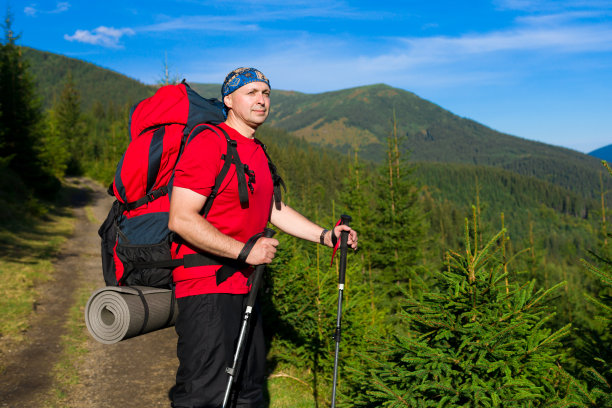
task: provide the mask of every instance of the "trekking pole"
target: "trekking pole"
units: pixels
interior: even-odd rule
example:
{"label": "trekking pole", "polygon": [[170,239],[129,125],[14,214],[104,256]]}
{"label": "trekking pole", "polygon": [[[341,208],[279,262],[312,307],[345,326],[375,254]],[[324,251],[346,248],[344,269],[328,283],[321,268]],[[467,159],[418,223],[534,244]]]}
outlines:
{"label": "trekking pole", "polygon": [[[348,248],[347,241],[348,243],[348,231],[342,231],[340,241],[339,279],[338,290],[339,288],[338,300],[336,329],[334,337],[336,342],[335,351],[334,371],[333,376],[332,401],[331,407],[335,408],[336,393],[338,374],[339,348],[341,336],[341,318],[343,294],[345,282],[346,264]],[[341,225],[348,225],[353,219],[347,215],[341,215]]]}
{"label": "trekking pole", "polygon": [[[247,333],[249,320],[254,306],[258,291],[261,285],[265,268],[265,264],[255,266],[254,277],[251,289],[247,300],[247,304],[245,312],[233,361],[233,366],[226,368],[226,372],[230,375],[228,381],[222,407],[224,408],[228,406],[229,399],[232,385],[238,377],[243,348]],[[273,229],[265,228],[263,233],[263,237],[270,238],[276,233]]]}

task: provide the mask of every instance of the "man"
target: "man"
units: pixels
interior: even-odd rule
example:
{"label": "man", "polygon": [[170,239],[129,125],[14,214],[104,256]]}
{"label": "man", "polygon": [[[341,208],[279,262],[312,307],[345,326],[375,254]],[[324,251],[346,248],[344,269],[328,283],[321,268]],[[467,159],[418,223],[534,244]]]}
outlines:
{"label": "man", "polygon": [[[239,68],[227,75],[222,87],[222,94],[227,120],[220,125],[236,143],[238,154],[243,164],[248,165],[249,200],[247,206],[240,204],[236,171],[234,166],[225,178],[206,218],[201,213],[224,161],[220,158],[227,152],[226,140],[209,129],[192,140],[176,169],[170,209],[169,227],[182,238],[182,244],[173,244],[173,256],[180,258],[189,254],[200,253],[237,260],[245,247],[245,242],[258,233],[270,222],[284,232],[306,240],[332,246],[332,234],[338,237],[341,231],[349,231],[348,246],[357,249],[357,233],[347,226],[337,226],[331,232],[315,224],[282,202],[278,206],[273,203],[273,183],[266,156],[261,146],[254,138],[256,129],[264,123],[269,113],[271,91],[268,79],[259,71],[253,68]],[[279,242],[275,239],[262,237],[256,241],[246,258],[246,266],[220,283],[216,275],[220,266],[179,267],[174,272],[179,313],[175,327],[179,337],[177,348],[179,363],[176,385],[173,390],[173,407],[219,407],[222,403],[228,379],[225,369],[231,366],[249,288],[248,278],[252,272],[250,265],[268,264],[273,260]],[[251,318],[251,337],[245,349],[245,358],[233,399],[239,407],[263,407],[263,389],[266,351],[264,345],[261,317],[256,308]]]}

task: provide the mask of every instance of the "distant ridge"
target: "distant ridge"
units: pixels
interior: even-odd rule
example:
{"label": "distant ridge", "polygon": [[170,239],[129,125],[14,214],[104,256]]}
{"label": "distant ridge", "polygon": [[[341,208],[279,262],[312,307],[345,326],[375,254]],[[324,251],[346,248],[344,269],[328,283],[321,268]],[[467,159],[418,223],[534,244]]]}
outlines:
{"label": "distant ridge", "polygon": [[272,90],[273,101],[268,124],[291,132],[295,136],[325,148],[345,153],[358,150],[361,157],[380,163],[384,161],[388,136],[392,134],[392,118],[397,117],[397,132],[403,150],[410,153],[410,160],[417,162],[446,162],[499,167],[522,175],[531,176],[562,186],[587,197],[596,196],[601,165],[597,159],[577,151],[528,140],[496,131],[472,120],[460,117],[410,92],[382,84],[378,84],[315,94]]}
{"label": "distant ridge", "polygon": [[154,86],[146,85],[136,80],[111,70],[80,60],[56,54],[27,47],[21,47],[24,58],[29,62],[31,71],[38,85],[38,89],[45,107],[50,107],[54,101],[61,93],[68,75],[72,75],[73,80],[80,92],[82,108],[89,111],[95,102],[119,106],[130,105],[151,95],[154,91]]}
{"label": "distant ridge", "polygon": [[[375,84],[330,92],[311,94],[273,89],[271,113],[267,125],[288,131],[291,135],[330,151],[346,154],[357,150],[361,158],[380,163],[386,160],[387,138],[392,132],[392,119],[397,118],[397,131],[402,149],[412,161],[419,162],[455,163],[480,166],[494,166],[522,175],[534,177],[560,186],[586,197],[596,197],[600,192],[599,173],[603,170],[600,161],[595,157],[568,149],[528,140],[496,131],[472,120],[460,117],[408,91],[381,84]],[[24,55],[29,61],[45,105],[49,108],[60,93],[66,78],[70,73],[80,90],[83,109],[89,111],[94,103],[113,104],[122,108],[130,105],[152,94],[157,86],[143,84],[119,73],[79,60],[22,46]],[[187,79],[191,86],[206,97],[220,98],[220,84],[194,84]]]}
{"label": "distant ridge", "polygon": [[589,153],[589,155],[609,162],[612,162],[612,144],[605,146],[597,149]]}

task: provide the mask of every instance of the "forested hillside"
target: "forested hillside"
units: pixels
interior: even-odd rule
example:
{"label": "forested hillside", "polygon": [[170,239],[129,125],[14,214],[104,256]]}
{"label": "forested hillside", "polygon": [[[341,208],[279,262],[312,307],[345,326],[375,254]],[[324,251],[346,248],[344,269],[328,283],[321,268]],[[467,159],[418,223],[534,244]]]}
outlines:
{"label": "forested hillside", "polygon": [[[353,216],[353,225],[360,233],[360,251],[350,255],[347,288],[346,330],[342,345],[353,352],[342,361],[343,381],[340,392],[343,406],[582,406],[597,407],[610,402],[610,288],[594,271],[609,258],[607,214],[611,178],[598,160],[579,153],[506,135],[455,115],[410,93],[381,84],[313,95],[274,90],[271,120],[257,132],[287,183],[286,201],[322,225],[331,226],[343,212]],[[10,36],[1,48],[0,168],[17,182],[19,193],[2,191],[0,202],[11,206],[11,217],[27,217],[36,206],[19,203],[42,202],[39,179],[49,188],[67,174],[84,174],[108,184],[127,144],[127,107],[155,89],[85,62],[18,47]],[[337,288],[336,270],[330,267],[326,249],[279,234],[280,250],[269,270],[265,306],[271,349],[269,359],[275,369],[284,369],[309,386],[319,406],[328,406],[333,352],[333,326]],[[219,85],[193,84],[205,97],[219,97]],[[588,257],[595,266],[587,270],[579,259]],[[11,106],[6,96],[18,97],[19,105]],[[27,121],[17,116],[27,110]]]}
{"label": "forested hillside", "polygon": [[82,110],[87,112],[97,103],[106,106],[113,104],[120,107],[129,106],[151,95],[155,88],[116,72],[80,60],[26,47],[21,48],[24,57],[29,63],[31,72],[35,80],[44,107],[48,108],[60,98],[66,78],[70,75],[75,86],[79,90]]}
{"label": "forested hillside", "polygon": [[[591,156],[567,149],[527,140],[495,131],[472,120],[459,117],[434,104],[422,99],[410,92],[381,84],[318,94],[310,94],[274,90],[272,94],[273,104],[269,121],[269,125],[287,130],[294,136],[328,149],[345,153],[358,150],[361,157],[379,163],[384,160],[387,147],[386,140],[392,130],[391,125],[392,118],[396,117],[401,150],[410,154],[410,159],[418,162],[461,163],[499,167],[522,175],[531,176],[562,186],[583,196],[595,198],[599,190],[598,177],[601,167],[598,160]],[[212,97],[218,97],[220,86],[195,84],[195,88]],[[612,182],[605,180],[607,188],[612,188]]]}

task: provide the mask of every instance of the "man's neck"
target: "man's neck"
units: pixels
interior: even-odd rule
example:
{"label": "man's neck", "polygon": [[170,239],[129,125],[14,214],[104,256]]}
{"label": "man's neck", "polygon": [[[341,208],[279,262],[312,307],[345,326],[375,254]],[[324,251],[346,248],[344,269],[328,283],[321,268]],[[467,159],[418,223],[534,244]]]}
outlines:
{"label": "man's neck", "polygon": [[244,122],[232,120],[232,119],[229,115],[224,123],[235,130],[243,136],[250,139],[253,139],[257,128],[253,128],[244,123]]}

